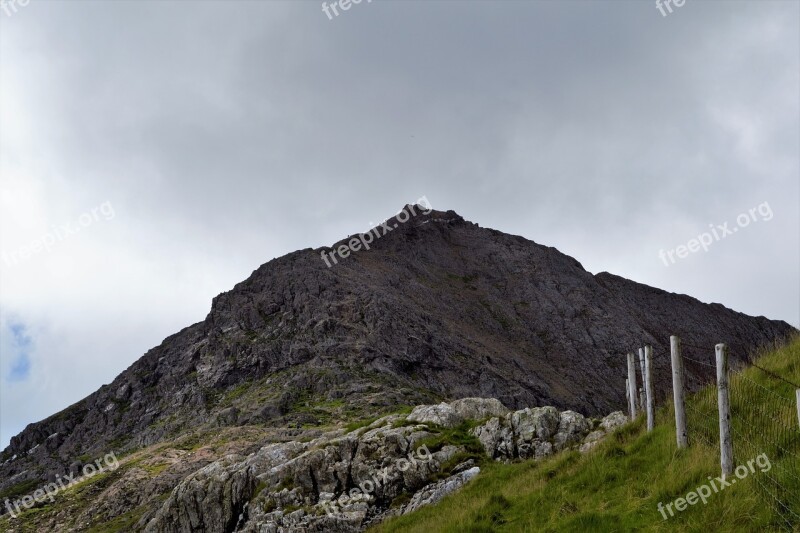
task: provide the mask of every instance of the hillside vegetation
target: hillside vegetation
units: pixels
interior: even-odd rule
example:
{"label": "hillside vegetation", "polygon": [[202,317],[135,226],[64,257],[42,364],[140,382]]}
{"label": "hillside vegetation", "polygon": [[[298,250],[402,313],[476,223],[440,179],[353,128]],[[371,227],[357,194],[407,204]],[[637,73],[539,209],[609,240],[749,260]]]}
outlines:
{"label": "hillside vegetation", "polygon": [[[697,438],[699,428],[689,426],[691,447],[677,450],[674,431],[674,413],[670,399],[657,411],[655,431],[647,433],[643,416],[621,428],[592,452],[582,455],[574,451],[560,454],[543,461],[508,464],[491,463],[483,465],[481,474],[461,491],[446,498],[439,504],[385,522],[371,530],[375,532],[417,532],[586,531],[786,531],[790,522],[797,531],[800,526],[800,483],[797,456],[800,451],[800,428],[787,436],[775,431],[769,396],[773,393],[788,398],[795,398],[795,391],[791,384],[769,377],[761,370],[749,367],[741,376],[761,385],[771,392],[752,396],[732,394],[732,412],[740,417],[737,427],[750,426],[750,435],[764,435],[762,452],[769,458],[771,467],[765,474],[757,465],[754,472],[709,497],[706,504],[699,502],[665,520],[658,508],[659,503],[668,504],[720,475],[718,448]],[[800,336],[791,342],[764,354],[755,361],[759,366],[795,383],[800,382]],[[698,409],[716,409],[714,385],[687,398],[687,403]],[[737,466],[755,458],[748,444],[734,438],[734,450]],[[779,514],[780,504],[763,489],[769,490],[771,477],[785,489],[780,498],[791,508]],[[741,378],[733,377],[732,389]]]}

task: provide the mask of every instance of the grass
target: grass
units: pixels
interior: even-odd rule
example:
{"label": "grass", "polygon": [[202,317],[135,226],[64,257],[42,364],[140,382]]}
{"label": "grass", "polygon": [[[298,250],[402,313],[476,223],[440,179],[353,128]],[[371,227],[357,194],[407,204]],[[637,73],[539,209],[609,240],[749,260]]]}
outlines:
{"label": "grass", "polygon": [[[751,368],[732,380],[731,402],[735,431],[738,423],[741,439],[734,433],[734,454],[739,465],[764,452],[771,460],[772,469],[763,473],[757,466],[755,472],[710,497],[706,505],[699,502],[665,521],[658,509],[659,501],[668,504],[720,475],[718,448],[691,437],[701,429],[689,424],[691,447],[679,451],[675,443],[673,412],[670,399],[657,413],[655,430],[647,434],[643,417],[616,431],[590,453],[565,452],[538,462],[528,461],[511,464],[485,463],[479,476],[460,491],[431,506],[407,515],[393,518],[369,530],[375,532],[414,532],[473,533],[515,531],[571,532],[576,531],[786,531],[785,521],[775,509],[777,505],[761,488],[770,477],[776,478],[787,491],[780,497],[794,505],[793,512],[800,514],[800,475],[795,457],[800,453],[800,433],[797,426],[797,412],[793,413],[793,431],[775,432],[775,426],[789,410],[780,409],[783,404],[769,393],[755,394],[756,386],[743,384],[755,382],[785,398],[794,398],[794,387],[769,377],[758,369]],[[800,337],[790,343],[761,356],[757,364],[796,383],[800,381]],[[715,395],[705,390],[689,397],[687,401],[701,412],[715,404]]]}
{"label": "grass", "polygon": [[380,416],[373,416],[363,419],[354,421],[349,423],[344,426],[347,432],[351,432],[368,426],[382,417]]}
{"label": "grass", "polygon": [[133,510],[113,518],[113,519],[99,523],[88,529],[88,533],[111,533],[127,531],[133,531],[135,526],[141,517],[147,511],[147,506],[142,506]]}
{"label": "grass", "polygon": [[0,499],[5,500],[6,498],[10,499],[14,499],[18,497],[24,496],[36,489],[43,483],[37,479],[33,479],[20,482],[0,492]]}

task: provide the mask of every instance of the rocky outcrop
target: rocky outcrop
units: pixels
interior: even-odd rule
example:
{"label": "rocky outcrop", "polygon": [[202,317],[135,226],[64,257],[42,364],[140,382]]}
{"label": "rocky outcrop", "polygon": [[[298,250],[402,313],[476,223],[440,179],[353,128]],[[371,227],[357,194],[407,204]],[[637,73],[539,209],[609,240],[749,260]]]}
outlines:
{"label": "rocky outcrop", "polygon": [[[464,422],[487,421],[470,431],[483,444],[488,456],[496,459],[539,458],[580,445],[591,426],[591,422],[578,413],[548,407],[528,408],[511,413],[496,399],[469,398],[448,403],[419,406],[406,417],[395,415],[383,418],[362,429],[346,433],[337,430],[305,443],[295,441],[267,445],[247,457],[229,455],[200,469],[180,483],[158,511],[138,525],[149,533],[180,533],[205,531],[276,532],[356,532],[389,516],[401,515],[435,503],[460,488],[481,472],[474,459],[452,464],[465,447],[437,441],[436,434],[444,428],[453,428]],[[603,435],[625,421],[615,412],[596,424]]]}
{"label": "rocky outcrop", "polygon": [[627,422],[627,417],[621,412],[615,412],[602,419],[597,425],[597,430],[590,432],[593,423],[580,414],[573,411],[560,412],[552,407],[535,407],[512,412],[502,417],[494,417],[470,431],[481,443],[487,455],[495,460],[505,460],[533,458],[539,459],[569,448],[579,447],[580,451],[585,452],[597,445],[610,432]]}

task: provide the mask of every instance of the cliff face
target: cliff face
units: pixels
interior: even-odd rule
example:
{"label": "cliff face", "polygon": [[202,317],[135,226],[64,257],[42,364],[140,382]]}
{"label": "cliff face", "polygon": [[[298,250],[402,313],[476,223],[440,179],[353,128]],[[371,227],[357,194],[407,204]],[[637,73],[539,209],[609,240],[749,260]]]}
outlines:
{"label": "cliff face", "polygon": [[126,450],[173,438],[200,427],[276,426],[290,432],[295,427],[322,426],[407,405],[472,396],[499,398],[508,408],[549,405],[595,416],[624,407],[625,352],[647,343],[654,346],[656,388],[663,394],[669,386],[669,335],[678,334],[691,343],[709,347],[709,355],[717,342],[727,342],[734,354],[746,354],[760,346],[784,338],[795,330],[785,322],[747,316],[716,304],[706,304],[605,273],[591,275],[572,257],[520,237],[482,228],[452,212],[432,211],[403,222],[389,219],[390,232],[372,241],[370,249],[355,252],[328,267],[321,254],[325,249],[297,251],[261,266],[247,279],[214,299],[208,318],[177,333],[147,353],[112,382],[72,407],[25,429],[0,456],[0,490],[27,479],[46,478],[80,467],[79,457]]}

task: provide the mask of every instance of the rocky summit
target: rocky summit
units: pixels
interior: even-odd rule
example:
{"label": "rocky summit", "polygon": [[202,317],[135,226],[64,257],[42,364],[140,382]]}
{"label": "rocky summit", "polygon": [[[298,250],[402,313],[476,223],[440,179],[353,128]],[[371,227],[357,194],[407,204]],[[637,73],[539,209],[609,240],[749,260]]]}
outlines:
{"label": "rocky summit", "polygon": [[[470,223],[454,212],[426,211],[415,205],[415,214],[393,217],[369,236],[355,234],[329,248],[300,250],[264,264],[233,289],[214,298],[207,318],[163,340],[109,384],[59,413],[25,428],[0,455],[0,497],[13,501],[66,474],[81,472],[85,465],[113,451],[120,459],[120,468],[66,490],[16,518],[0,517],[11,530],[23,523],[58,530],[88,530],[100,521],[119,525],[120,530],[183,531],[352,531],[387,516],[434,502],[476,475],[480,457],[504,461],[542,457],[570,447],[587,451],[625,417],[600,418],[625,407],[625,353],[645,344],[654,346],[654,386],[663,399],[670,385],[668,336],[679,335],[689,344],[710,347],[724,341],[743,362],[760,347],[780,341],[796,331],[784,322],[745,315],[721,306],[652,288],[608,273],[590,274],[576,260],[552,248]],[[695,388],[711,376],[689,366],[689,385]]]}

